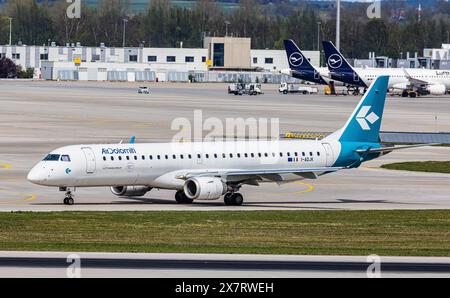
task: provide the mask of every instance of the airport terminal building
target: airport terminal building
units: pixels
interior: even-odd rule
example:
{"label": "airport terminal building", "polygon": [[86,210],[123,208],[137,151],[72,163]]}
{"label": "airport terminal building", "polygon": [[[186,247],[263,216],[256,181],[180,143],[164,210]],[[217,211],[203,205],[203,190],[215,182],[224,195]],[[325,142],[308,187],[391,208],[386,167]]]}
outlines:
{"label": "airport terminal building", "polygon": [[[207,37],[204,41],[204,48],[148,48],[142,47],[110,48],[102,44],[98,47],[87,47],[80,44],[68,44],[64,46],[58,46],[54,44],[39,46],[16,45],[10,46],[0,46],[0,58],[5,56],[24,68],[34,68],[37,77],[47,80],[117,81],[186,81],[193,78],[198,82],[216,82],[255,81],[273,83],[294,80],[286,75],[280,74],[280,70],[288,68],[287,58],[284,50],[251,50],[251,38],[219,37]],[[320,65],[320,51],[304,51],[305,56],[315,65]]]}

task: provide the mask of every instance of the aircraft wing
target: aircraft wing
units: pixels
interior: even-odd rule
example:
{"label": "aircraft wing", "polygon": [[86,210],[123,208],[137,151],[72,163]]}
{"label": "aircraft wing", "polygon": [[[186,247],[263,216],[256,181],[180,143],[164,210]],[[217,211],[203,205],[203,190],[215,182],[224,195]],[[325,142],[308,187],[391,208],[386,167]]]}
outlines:
{"label": "aircraft wing", "polygon": [[406,78],[409,80],[410,84],[414,85],[418,85],[421,86],[433,84],[434,83],[422,80],[415,78],[414,78],[410,75],[409,74],[405,69],[402,69],[405,74]]}
{"label": "aircraft wing", "polygon": [[361,149],[355,151],[360,154],[375,153],[389,153],[396,150],[406,149],[419,147],[430,146],[439,145],[439,143],[434,143],[436,144],[420,144],[401,146],[393,146],[377,148],[365,149]]}
{"label": "aircraft wing", "polygon": [[334,172],[344,169],[343,167],[319,167],[315,168],[299,168],[277,169],[269,169],[247,170],[223,170],[199,172],[188,173],[176,177],[179,179],[186,180],[195,177],[221,177],[225,182],[242,181],[256,181],[264,179],[275,181],[273,182],[282,181],[281,174],[294,174],[307,179],[316,179],[320,174]]}

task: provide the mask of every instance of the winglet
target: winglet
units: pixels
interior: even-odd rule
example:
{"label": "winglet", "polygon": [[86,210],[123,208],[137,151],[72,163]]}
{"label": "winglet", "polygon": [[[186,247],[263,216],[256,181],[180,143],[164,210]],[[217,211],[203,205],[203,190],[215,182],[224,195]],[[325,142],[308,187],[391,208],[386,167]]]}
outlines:
{"label": "winglet", "polygon": [[137,137],[133,136],[130,138],[130,144],[135,144],[136,138]]}

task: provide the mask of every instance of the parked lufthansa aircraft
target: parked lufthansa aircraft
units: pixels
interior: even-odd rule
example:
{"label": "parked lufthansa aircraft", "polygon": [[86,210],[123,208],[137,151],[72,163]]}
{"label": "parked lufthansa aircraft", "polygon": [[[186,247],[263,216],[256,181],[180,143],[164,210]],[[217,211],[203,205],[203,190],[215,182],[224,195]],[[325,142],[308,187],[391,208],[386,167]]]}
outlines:
{"label": "parked lufthansa aircraft", "polygon": [[153,188],[177,190],[175,198],[178,203],[191,203],[195,200],[215,200],[224,196],[225,205],[241,205],[244,197],[238,192],[243,185],[251,185],[256,186],[264,182],[281,183],[305,179],[317,179],[319,176],[341,170],[359,167],[362,162],[377,158],[396,149],[408,148],[412,146],[396,147],[383,147],[379,142],[379,134],[385,102],[388,80],[388,76],[380,76],[372,85],[360,102],[343,128],[322,140],[238,141],[148,144],[125,144],[77,145],[60,148],[50,153],[29,172],[27,180],[39,185],[54,187],[66,192],[64,204],[74,205],[73,190],[78,187],[110,187],[113,194],[126,197],[143,196]]}
{"label": "parked lufthansa aircraft", "polygon": [[340,52],[336,48],[331,41],[324,41],[323,46],[329,72],[328,78],[335,80],[340,81],[347,85],[352,86],[361,87],[365,89],[379,76],[388,75],[390,78],[388,85],[389,89],[400,91],[403,97],[409,96],[414,97],[418,94],[423,95],[427,94],[442,95],[446,93],[450,88],[450,71],[413,68],[356,68],[352,67]]}
{"label": "parked lufthansa aircraft", "polygon": [[293,40],[284,40],[284,44],[290,70],[283,70],[282,73],[286,74],[298,79],[319,84],[328,84],[327,79],[329,72],[327,68],[319,67],[314,67],[310,62],[304,55],[300,49]]}

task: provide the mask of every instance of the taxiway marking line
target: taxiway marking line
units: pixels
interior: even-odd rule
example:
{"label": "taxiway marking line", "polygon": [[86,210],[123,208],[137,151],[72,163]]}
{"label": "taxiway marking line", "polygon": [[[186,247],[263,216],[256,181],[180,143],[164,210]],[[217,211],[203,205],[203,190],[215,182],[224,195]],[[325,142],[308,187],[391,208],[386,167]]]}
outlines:
{"label": "taxiway marking line", "polygon": [[291,195],[294,194],[303,194],[308,193],[314,190],[315,188],[316,187],[308,183],[304,182],[297,182],[294,184],[305,186],[307,187],[307,189],[299,191],[288,193],[286,193]]}

